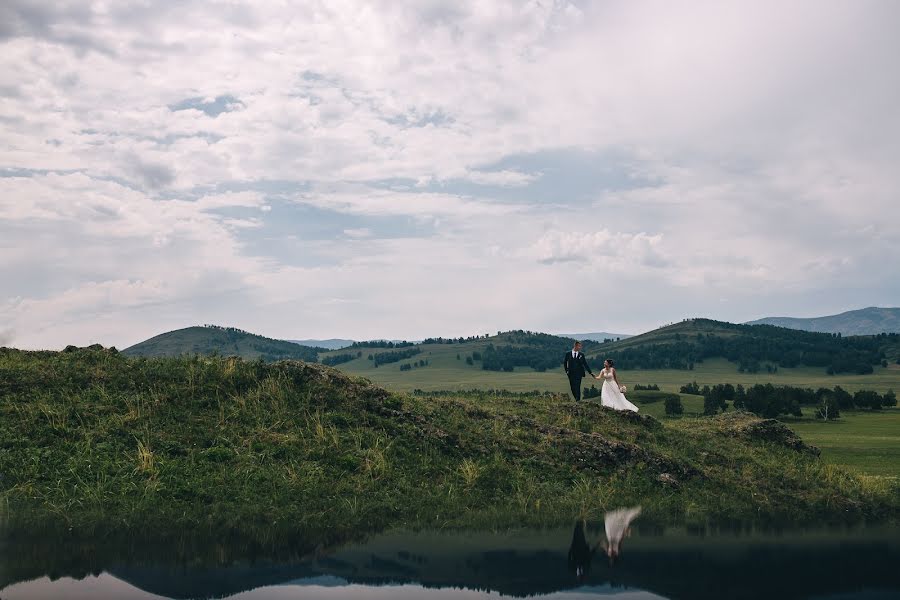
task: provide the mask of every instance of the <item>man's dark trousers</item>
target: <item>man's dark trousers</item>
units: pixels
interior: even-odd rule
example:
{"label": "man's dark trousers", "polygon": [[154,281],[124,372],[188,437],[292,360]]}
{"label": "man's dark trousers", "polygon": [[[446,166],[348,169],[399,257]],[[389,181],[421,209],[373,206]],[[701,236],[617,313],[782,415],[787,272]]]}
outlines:
{"label": "man's dark trousers", "polygon": [[571,390],[574,397],[577,402],[581,400],[582,389],[581,387],[583,376],[578,373],[570,372],[568,375],[570,383]]}

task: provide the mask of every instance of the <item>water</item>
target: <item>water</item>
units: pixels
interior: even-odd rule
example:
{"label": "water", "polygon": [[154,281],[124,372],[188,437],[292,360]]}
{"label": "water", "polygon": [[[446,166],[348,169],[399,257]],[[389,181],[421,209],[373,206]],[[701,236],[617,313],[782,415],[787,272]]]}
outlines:
{"label": "water", "polygon": [[221,598],[244,599],[473,599],[505,596],[562,599],[613,597],[617,600],[645,599],[782,598],[874,599],[900,598],[900,530],[883,527],[843,527],[798,531],[768,531],[746,526],[728,531],[655,525],[634,509],[608,513],[603,521],[538,531],[385,533],[346,543],[303,540],[294,545],[248,546],[215,537],[198,544],[179,541],[146,543],[138,539],[75,540],[17,537],[0,541],[0,600],[41,599],[158,599]]}

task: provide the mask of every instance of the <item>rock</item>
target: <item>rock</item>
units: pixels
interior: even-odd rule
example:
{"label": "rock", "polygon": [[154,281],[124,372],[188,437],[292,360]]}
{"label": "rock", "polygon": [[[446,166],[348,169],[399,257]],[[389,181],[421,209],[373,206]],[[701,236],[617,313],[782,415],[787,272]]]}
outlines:
{"label": "rock", "polygon": [[660,473],[657,478],[658,481],[666,485],[673,487],[677,487],[680,485],[678,481],[674,476],[669,473]]}
{"label": "rock", "polygon": [[817,448],[807,444],[792,430],[786,425],[775,419],[764,419],[744,413],[721,414],[715,418],[723,428],[722,433],[750,440],[757,440],[776,444],[787,447],[798,452],[819,456],[821,451]]}

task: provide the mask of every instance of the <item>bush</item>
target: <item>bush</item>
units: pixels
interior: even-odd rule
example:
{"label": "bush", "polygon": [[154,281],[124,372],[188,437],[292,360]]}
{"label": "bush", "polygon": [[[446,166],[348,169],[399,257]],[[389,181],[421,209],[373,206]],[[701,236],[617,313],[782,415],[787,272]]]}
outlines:
{"label": "bush", "polygon": [[701,391],[700,387],[696,381],[688,384],[681,387],[679,391],[682,393],[687,394],[700,395]]}
{"label": "bush", "polygon": [[636,391],[659,391],[659,386],[655,384],[651,384],[647,385],[636,384],[633,389]]}
{"label": "bush", "polygon": [[683,414],[683,407],[680,396],[672,394],[672,395],[666,397],[665,402],[665,414],[668,416],[675,416]]}
{"label": "bush", "polygon": [[726,407],[724,400],[722,400],[712,395],[708,395],[704,397],[704,415],[716,415],[720,410],[724,411]]}

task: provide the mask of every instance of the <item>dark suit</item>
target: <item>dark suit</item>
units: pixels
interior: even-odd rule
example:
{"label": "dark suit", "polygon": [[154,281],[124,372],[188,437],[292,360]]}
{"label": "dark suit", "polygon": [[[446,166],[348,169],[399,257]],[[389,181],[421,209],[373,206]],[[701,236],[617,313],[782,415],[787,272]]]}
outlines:
{"label": "dark suit", "polygon": [[581,384],[586,372],[593,376],[583,352],[578,352],[576,357],[573,357],[572,350],[566,353],[563,364],[565,371],[568,376],[572,393],[576,401],[581,401]]}

